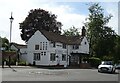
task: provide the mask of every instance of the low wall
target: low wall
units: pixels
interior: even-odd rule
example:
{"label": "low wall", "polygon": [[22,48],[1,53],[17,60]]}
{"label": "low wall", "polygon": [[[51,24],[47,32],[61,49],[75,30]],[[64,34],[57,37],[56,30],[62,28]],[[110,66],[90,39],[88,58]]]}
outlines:
{"label": "low wall", "polygon": [[91,68],[91,67],[89,63],[80,63],[80,68],[84,69],[88,69]]}

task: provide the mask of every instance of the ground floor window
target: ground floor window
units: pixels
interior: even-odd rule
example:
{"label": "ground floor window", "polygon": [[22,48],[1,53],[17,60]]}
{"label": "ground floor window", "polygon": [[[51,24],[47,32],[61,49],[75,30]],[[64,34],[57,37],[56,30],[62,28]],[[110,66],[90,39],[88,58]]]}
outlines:
{"label": "ground floor window", "polygon": [[34,60],[40,60],[40,53],[34,53]]}
{"label": "ground floor window", "polygon": [[56,54],[55,53],[51,53],[50,56],[50,61],[55,61],[56,59]]}
{"label": "ground floor window", "polygon": [[62,54],[62,61],[66,61],[66,54]]}

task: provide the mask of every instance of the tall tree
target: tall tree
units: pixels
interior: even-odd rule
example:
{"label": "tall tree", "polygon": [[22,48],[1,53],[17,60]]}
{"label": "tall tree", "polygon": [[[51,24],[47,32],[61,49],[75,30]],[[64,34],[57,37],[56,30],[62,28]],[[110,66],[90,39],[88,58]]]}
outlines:
{"label": "tall tree", "polygon": [[120,64],[119,60],[120,62],[120,36],[117,36],[115,43],[114,50],[113,52],[112,52],[114,56],[114,60],[117,64],[118,61]]}
{"label": "tall tree", "polygon": [[45,30],[55,32],[60,34],[61,32],[62,23],[61,22],[57,22],[56,18],[58,17],[56,15],[51,13],[48,11],[46,11],[42,9],[33,9],[35,10],[30,10],[29,14],[21,24],[20,22],[21,36],[22,40],[27,41],[31,36],[32,35],[33,35],[36,30]]}
{"label": "tall tree", "polygon": [[74,26],[72,27],[67,30],[63,30],[63,35],[70,36],[79,36],[80,34],[78,33],[80,33],[77,28],[75,28]]}
{"label": "tall tree", "polygon": [[110,19],[111,19],[112,15],[105,16],[103,11],[104,9],[98,4],[100,3],[94,3],[91,5],[90,6],[88,10],[89,10],[89,17],[87,18],[88,22],[85,23],[85,25],[87,28],[88,36],[90,40],[90,49],[91,55],[94,55],[99,57],[107,55],[109,55],[111,50],[114,50],[109,48],[114,48],[111,46],[114,46],[114,41],[116,36],[115,36],[116,34],[115,33],[110,27],[106,26]]}

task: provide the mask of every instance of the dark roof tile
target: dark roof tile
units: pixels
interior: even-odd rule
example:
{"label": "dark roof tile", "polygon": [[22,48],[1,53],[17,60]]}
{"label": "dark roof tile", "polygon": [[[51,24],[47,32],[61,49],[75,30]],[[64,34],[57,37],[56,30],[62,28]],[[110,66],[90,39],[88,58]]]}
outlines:
{"label": "dark roof tile", "polygon": [[47,31],[40,30],[42,31],[40,31],[49,41],[58,42],[59,42],[71,45],[76,44],[81,44],[81,42],[83,38],[83,36],[66,36],[55,33]]}

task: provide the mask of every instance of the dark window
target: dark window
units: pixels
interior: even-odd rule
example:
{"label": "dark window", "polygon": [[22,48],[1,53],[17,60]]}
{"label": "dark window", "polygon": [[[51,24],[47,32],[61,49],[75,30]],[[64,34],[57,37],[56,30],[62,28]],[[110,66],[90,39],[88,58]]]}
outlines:
{"label": "dark window", "polygon": [[34,53],[34,60],[40,60],[40,53]]}
{"label": "dark window", "polygon": [[62,61],[66,61],[66,55],[64,54],[62,54]]}
{"label": "dark window", "polygon": [[50,61],[55,61],[56,58],[55,53],[51,53],[50,56]]}
{"label": "dark window", "polygon": [[57,43],[53,42],[53,47],[56,47],[56,44]]}
{"label": "dark window", "polygon": [[46,43],[46,51],[47,49],[47,41]]}
{"label": "dark window", "polygon": [[63,48],[67,49],[66,48],[66,44],[63,44]]}
{"label": "dark window", "polygon": [[79,49],[79,45],[73,45],[73,49]]}
{"label": "dark window", "polygon": [[40,42],[40,50],[42,50],[42,42]]}
{"label": "dark window", "polygon": [[46,54],[46,52],[44,52],[44,57]]}
{"label": "dark window", "polygon": [[85,41],[85,46],[87,44]]}
{"label": "dark window", "polygon": [[43,52],[41,52],[42,57],[43,56]]}
{"label": "dark window", "polygon": [[39,50],[39,45],[35,45],[35,50]]}
{"label": "dark window", "polygon": [[43,51],[45,49],[45,45],[43,41]]}

